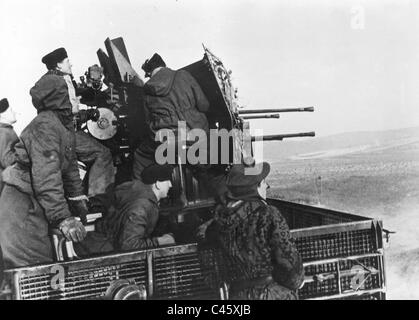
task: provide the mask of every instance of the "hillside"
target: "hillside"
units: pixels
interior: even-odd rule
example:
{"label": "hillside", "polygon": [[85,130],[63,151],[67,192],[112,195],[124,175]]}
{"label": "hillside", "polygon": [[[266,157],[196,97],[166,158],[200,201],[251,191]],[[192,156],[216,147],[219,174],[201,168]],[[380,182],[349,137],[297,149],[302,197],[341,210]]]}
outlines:
{"label": "hillside", "polygon": [[354,153],[376,151],[387,148],[392,148],[419,142],[419,127],[382,131],[345,133],[323,137],[286,139],[280,142],[276,141],[264,143],[264,159],[271,162],[275,162],[281,159],[310,159],[336,156]]}

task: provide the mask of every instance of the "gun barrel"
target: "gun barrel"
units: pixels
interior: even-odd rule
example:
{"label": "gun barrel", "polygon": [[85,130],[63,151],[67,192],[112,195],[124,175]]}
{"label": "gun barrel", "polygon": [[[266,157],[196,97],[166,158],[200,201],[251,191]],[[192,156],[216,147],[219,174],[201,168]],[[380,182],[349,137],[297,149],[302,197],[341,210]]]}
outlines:
{"label": "gun barrel", "polygon": [[270,113],[274,113],[297,112],[314,112],[314,107],[304,107],[302,108],[292,108],[272,109],[259,109],[243,110],[239,110],[239,114],[241,115],[248,114],[257,114]]}
{"label": "gun barrel", "polygon": [[278,114],[271,114],[257,115],[243,116],[243,119],[247,120],[250,119],[255,119],[270,118],[274,118],[279,119],[280,117],[281,116],[277,113]]}
{"label": "gun barrel", "polygon": [[285,134],[272,135],[256,136],[252,136],[251,139],[253,141],[257,140],[258,141],[262,141],[260,140],[267,141],[282,140],[285,138],[304,137],[313,137],[315,136],[315,132],[305,132],[301,133]]}

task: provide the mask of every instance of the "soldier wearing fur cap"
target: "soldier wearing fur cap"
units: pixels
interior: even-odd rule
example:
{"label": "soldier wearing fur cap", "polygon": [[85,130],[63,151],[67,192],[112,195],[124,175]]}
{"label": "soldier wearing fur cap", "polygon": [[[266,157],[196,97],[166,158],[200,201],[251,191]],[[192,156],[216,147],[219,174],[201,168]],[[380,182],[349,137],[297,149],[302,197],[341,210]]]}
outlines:
{"label": "soldier wearing fur cap", "polygon": [[[73,84],[72,77],[72,67],[65,49],[60,47],[42,58],[42,62],[46,65],[48,71],[35,85],[30,91],[32,98],[33,104],[39,112],[50,105],[55,104],[72,119],[77,115],[86,120],[96,120],[95,115],[88,112],[82,116],[79,114],[82,112],[86,113],[85,110],[79,110],[79,97],[76,96],[76,90]],[[86,164],[89,168],[87,193],[90,200],[90,208],[94,204],[102,208],[100,199],[104,197],[109,188],[113,186],[115,169],[114,169],[112,156],[110,150],[101,144],[89,135],[82,131],[76,131],[75,135],[76,141],[75,150],[78,160]],[[69,129],[75,131],[73,119],[68,125]]]}
{"label": "soldier wearing fur cap", "polygon": [[195,129],[201,129],[207,134],[209,130],[209,125],[205,113],[209,108],[209,103],[205,95],[197,82],[190,73],[184,70],[175,71],[168,68],[160,55],[156,53],[143,64],[142,68],[145,72],[145,76],[150,78],[144,87],[145,97],[145,111],[149,127],[147,128],[148,134],[144,140],[135,152],[134,156],[133,173],[135,179],[140,179],[141,171],[146,167],[155,162],[155,151],[158,145],[155,141],[157,132],[162,129],[168,129],[173,130],[174,134],[177,134],[179,121],[185,121],[188,130]]}
{"label": "soldier wearing fur cap", "polygon": [[38,108],[38,114],[23,131],[15,148],[16,161],[14,165],[8,168],[2,173],[5,184],[0,200],[0,240],[5,261],[6,267],[17,267],[49,262],[53,262],[53,252],[49,236],[49,228],[59,228],[67,240],[80,241],[85,237],[86,231],[82,223],[75,216],[85,217],[88,211],[84,198],[82,184],[80,179],[75,151],[75,138],[73,126],[73,117],[69,95],[70,95],[64,76],[71,74],[71,66],[64,48],[60,48],[45,56],[42,60],[47,66],[56,68],[42,77],[31,90],[33,104]]}
{"label": "soldier wearing fur cap", "polygon": [[16,121],[15,113],[14,112],[9,104],[8,100],[5,98],[0,100],[0,195],[3,188],[2,175],[3,170],[7,167],[11,165],[15,162],[14,147],[19,140],[13,128],[13,125]]}
{"label": "soldier wearing fur cap", "polygon": [[208,228],[206,232],[206,237],[209,242],[221,248],[232,262],[242,271],[236,280],[230,284],[231,299],[270,300],[297,299],[296,290],[303,284],[304,274],[302,260],[290,235],[288,226],[284,218],[276,208],[267,204],[266,199],[266,193],[268,186],[265,180],[270,170],[269,163],[263,162],[249,168],[241,164],[233,165],[227,177],[228,199],[227,204],[217,209],[214,221]]}
{"label": "soldier wearing fur cap", "polygon": [[107,253],[113,251],[125,251],[145,249],[166,245],[174,244],[175,242],[173,235],[169,233],[158,236],[154,232],[160,216],[159,211],[159,202],[168,196],[171,185],[173,167],[169,165],[161,165],[153,164],[142,171],[141,180],[129,181],[117,186],[111,200],[113,204],[109,210],[108,215],[96,223],[96,231],[88,233],[86,240],[79,244],[74,245],[79,256],[87,256],[93,253]]}
{"label": "soldier wearing fur cap", "polygon": [[172,174],[173,168],[169,165],[162,165],[154,164],[144,169],[141,176],[141,181],[136,180],[125,183],[117,187],[116,196],[116,209],[121,220],[117,233],[117,247],[122,251],[157,247],[163,245],[174,244],[174,238],[170,233],[159,237],[153,237],[152,235],[159,218],[159,202],[168,196],[168,192],[172,186]]}

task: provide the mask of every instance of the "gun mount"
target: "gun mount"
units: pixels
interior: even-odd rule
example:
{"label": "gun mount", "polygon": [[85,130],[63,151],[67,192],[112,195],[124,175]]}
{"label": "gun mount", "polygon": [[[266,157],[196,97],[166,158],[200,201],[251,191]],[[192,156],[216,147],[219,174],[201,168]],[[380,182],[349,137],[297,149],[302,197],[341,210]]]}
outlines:
{"label": "gun mount", "polygon": [[[144,82],[131,65],[127,50],[122,38],[112,39],[107,38],[105,42],[106,52],[99,48],[97,54],[101,67],[95,65],[89,68],[85,75],[87,80],[82,79],[82,83],[77,86],[82,95],[82,102],[92,108],[98,108],[101,112],[101,117],[96,121],[89,121],[84,129],[98,139],[112,151],[118,171],[117,182],[121,182],[128,179],[134,150],[140,143],[146,132],[146,125],[144,105]],[[229,161],[212,166],[215,171],[222,172],[228,169],[228,165],[252,156],[253,152],[251,146],[246,139],[250,141],[257,139],[265,141],[272,140],[281,140],[286,138],[314,136],[314,133],[282,134],[251,138],[245,130],[250,130],[250,125],[246,120],[257,119],[279,119],[279,113],[286,112],[314,112],[314,107],[302,108],[244,110],[239,107],[237,90],[231,80],[231,71],[228,71],[219,58],[204,46],[204,58],[181,69],[189,72],[197,81],[210,103],[210,108],[206,114],[211,130],[226,130],[232,133],[229,142]],[[195,203],[207,200],[210,196],[203,184],[194,178],[189,177],[193,187],[187,187],[188,183],[179,183],[173,197],[191,198],[187,203]],[[184,179],[190,176],[187,162],[179,170],[187,171],[177,176]],[[107,89],[101,90],[103,84],[107,85]],[[188,196],[191,191],[194,195]],[[172,203],[177,201],[173,199]]]}

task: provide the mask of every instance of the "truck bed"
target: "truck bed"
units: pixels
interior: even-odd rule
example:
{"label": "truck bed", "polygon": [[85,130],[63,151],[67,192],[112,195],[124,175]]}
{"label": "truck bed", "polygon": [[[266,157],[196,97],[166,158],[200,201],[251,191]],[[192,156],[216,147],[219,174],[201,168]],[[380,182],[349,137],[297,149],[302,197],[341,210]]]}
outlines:
{"label": "truck bed", "polygon": [[[209,249],[201,250],[195,242],[177,246],[110,255],[87,259],[6,270],[6,287],[3,291],[2,298],[27,300],[32,299],[102,299],[111,282],[118,279],[134,279],[136,283],[146,285],[148,299],[220,299],[220,285],[233,280],[234,268],[217,250]],[[381,221],[341,212],[274,199],[268,199],[269,203],[279,208],[287,220],[299,251],[302,256],[306,275],[304,285],[298,292],[300,299],[385,299],[385,280],[382,229]],[[50,284],[57,282],[57,270],[62,270],[64,275],[58,289]]]}

